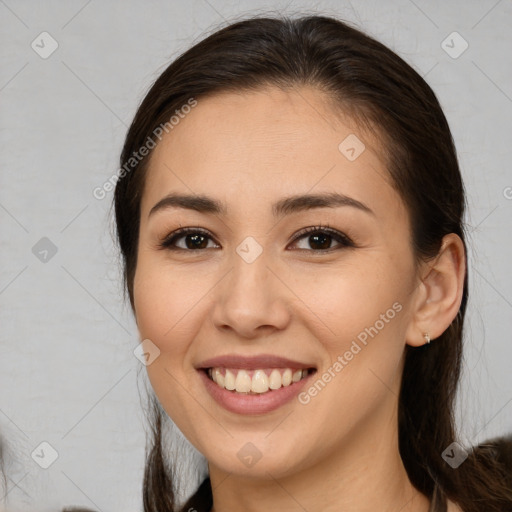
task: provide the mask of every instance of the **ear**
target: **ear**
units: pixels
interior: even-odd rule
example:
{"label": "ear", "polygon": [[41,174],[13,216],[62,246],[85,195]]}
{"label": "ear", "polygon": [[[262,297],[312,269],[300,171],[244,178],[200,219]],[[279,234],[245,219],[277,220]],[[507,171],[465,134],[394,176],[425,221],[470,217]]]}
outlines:
{"label": "ear", "polygon": [[453,232],[444,237],[439,253],[433,261],[426,262],[421,266],[420,282],[415,292],[416,297],[411,315],[411,320],[406,332],[406,343],[412,346],[419,346],[426,343],[425,332],[433,340],[438,337],[447,329],[458,313],[462,299],[464,280],[466,269],[466,259],[464,245],[460,237]]}

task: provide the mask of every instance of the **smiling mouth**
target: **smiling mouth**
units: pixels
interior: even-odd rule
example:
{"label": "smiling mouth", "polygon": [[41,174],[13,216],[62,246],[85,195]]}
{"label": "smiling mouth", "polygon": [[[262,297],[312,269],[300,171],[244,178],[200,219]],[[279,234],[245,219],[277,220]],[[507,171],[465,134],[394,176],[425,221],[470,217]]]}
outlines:
{"label": "smiling mouth", "polygon": [[309,368],[294,370],[290,368],[273,368],[249,370],[243,369],[216,367],[203,369],[207,376],[221,388],[236,393],[253,395],[266,393],[280,389],[280,388],[289,386],[303,379],[316,372],[316,368]]}

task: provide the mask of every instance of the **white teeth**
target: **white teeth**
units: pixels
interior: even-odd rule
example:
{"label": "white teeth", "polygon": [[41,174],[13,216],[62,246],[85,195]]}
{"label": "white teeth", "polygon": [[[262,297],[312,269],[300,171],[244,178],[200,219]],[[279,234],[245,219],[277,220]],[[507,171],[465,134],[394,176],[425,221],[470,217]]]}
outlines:
{"label": "white teeth", "polygon": [[293,377],[292,378],[293,382],[298,382],[302,377],[302,370],[298,370],[293,373]]}
{"label": "white teeth", "polygon": [[220,370],[217,368],[215,368],[213,375],[213,377],[212,375],[214,381],[220,385],[218,386],[224,387],[224,384],[225,378],[222,374]]}
{"label": "white teeth", "polygon": [[279,389],[282,385],[282,380],[280,372],[275,369],[271,372],[269,380],[269,388],[274,390]]}
{"label": "white teeth", "polygon": [[232,373],[228,370],[226,370],[224,384],[225,389],[230,390],[235,390],[236,385],[235,384],[235,377],[233,373]]}
{"label": "white teeth", "polygon": [[[294,371],[290,368],[269,370],[259,369],[250,372],[244,369],[233,370],[225,369],[224,374],[221,368],[210,368],[208,372],[209,377],[222,388],[240,393],[262,394],[272,390],[276,390],[290,385],[306,377],[309,373],[307,369]],[[270,374],[266,373],[270,371]]]}
{"label": "white teeth", "polygon": [[252,378],[251,391],[257,393],[263,393],[269,391],[269,378],[263,370],[256,370]]}
{"label": "white teeth", "polygon": [[239,370],[235,382],[235,388],[237,392],[241,392],[246,393],[251,391],[251,378],[248,373],[244,370]]}
{"label": "white teeth", "polygon": [[282,376],[282,385],[284,386],[288,386],[291,384],[292,380],[292,370],[290,369],[286,369]]}

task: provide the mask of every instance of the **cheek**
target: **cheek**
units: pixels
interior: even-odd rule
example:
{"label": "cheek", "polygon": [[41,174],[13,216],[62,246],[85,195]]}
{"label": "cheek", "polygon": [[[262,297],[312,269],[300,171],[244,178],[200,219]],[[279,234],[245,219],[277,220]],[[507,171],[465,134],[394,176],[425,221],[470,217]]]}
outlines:
{"label": "cheek", "polygon": [[[404,262],[401,273],[384,254],[379,259],[373,258],[372,264],[342,269],[337,273],[331,273],[330,280],[321,280],[318,287],[309,286],[309,290],[317,290],[314,295],[309,293],[311,308],[328,328],[315,329],[316,336],[327,356],[327,363],[318,377],[316,385],[306,391],[302,401],[314,403],[315,417],[324,418],[330,415],[340,419],[325,427],[336,429],[336,424],[359,421],[355,416],[349,421],[346,416],[348,411],[360,411],[362,415],[387,402],[387,398],[398,392],[407,323],[408,281],[404,278],[407,269]],[[332,404],[344,404],[342,408],[332,408]]]}
{"label": "cheek", "polygon": [[301,300],[297,304],[302,302],[300,320],[309,322],[308,328],[317,336],[332,357],[349,349],[352,340],[359,338],[363,342],[378,333],[380,339],[390,336],[403,328],[402,321],[405,300],[407,295],[407,283],[386,255],[380,254],[378,258],[368,253],[365,258],[352,265],[345,265],[303,273],[295,277],[293,284],[294,291]]}
{"label": "cheek", "polygon": [[204,289],[198,290],[196,280],[187,272],[170,271],[167,267],[157,263],[151,264],[143,259],[138,267],[134,280],[134,300],[140,340],[149,339],[158,347],[160,353],[146,369],[150,383],[159,401],[178,426],[189,434],[194,431],[189,421],[197,413],[195,401],[190,399],[190,393],[194,394],[194,390],[190,389],[188,385],[191,369],[187,362],[188,351],[191,343],[195,338],[199,322],[198,317],[201,313],[201,297],[204,293]]}
{"label": "cheek", "polygon": [[181,348],[180,339],[192,335],[189,331],[192,326],[198,323],[193,321],[199,310],[198,306],[205,294],[205,286],[198,275],[189,271],[172,269],[167,266],[157,262],[153,262],[149,258],[141,260],[134,279],[134,301],[136,313],[136,318],[140,336],[151,339],[163,352],[179,352]]}
{"label": "cheek", "polygon": [[173,300],[174,294],[165,293],[164,283],[157,279],[151,274],[143,271],[137,273],[134,283],[134,299],[136,314],[135,314],[139,332],[140,338],[144,339],[148,338],[156,344],[162,349],[160,345],[165,337],[165,333],[172,328],[172,319],[169,315],[169,311],[173,310]]}
{"label": "cheek", "polygon": [[329,287],[319,287],[324,293],[310,296],[315,306],[311,308],[329,328],[314,331],[326,357],[322,370],[300,398],[309,412],[308,416],[317,427],[322,429],[325,436],[337,439],[364,421],[385,404],[389,405],[399,392],[402,359],[404,348],[404,336],[407,323],[406,284],[399,275],[374,264],[365,268],[365,272],[353,272],[341,275],[336,279],[331,278]]}

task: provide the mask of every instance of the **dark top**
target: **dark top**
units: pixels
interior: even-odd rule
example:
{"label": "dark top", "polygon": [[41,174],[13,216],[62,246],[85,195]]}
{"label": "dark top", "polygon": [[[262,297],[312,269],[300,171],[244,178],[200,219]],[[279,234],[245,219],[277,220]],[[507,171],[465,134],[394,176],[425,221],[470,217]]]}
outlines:
{"label": "dark top", "polygon": [[206,477],[201,484],[198,489],[182,507],[181,512],[187,512],[191,509],[200,512],[210,512],[213,505],[212,489],[211,488],[210,478]]}

